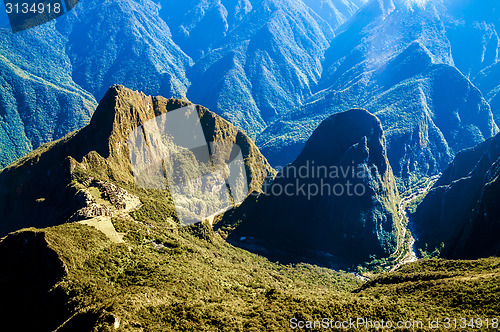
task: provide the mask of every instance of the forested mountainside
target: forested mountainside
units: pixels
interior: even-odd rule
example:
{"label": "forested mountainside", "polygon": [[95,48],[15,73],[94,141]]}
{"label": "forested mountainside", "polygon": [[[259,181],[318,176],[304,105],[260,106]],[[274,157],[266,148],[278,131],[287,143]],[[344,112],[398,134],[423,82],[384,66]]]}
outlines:
{"label": "forested mountainside", "polygon": [[365,110],[354,109],[329,116],[314,132],[296,161],[280,171],[275,180],[265,193],[254,198],[250,197],[239,207],[225,215],[221,224],[223,229],[229,230],[229,242],[247,249],[262,247],[256,252],[263,254],[271,249],[278,249],[287,252],[279,261],[297,258],[313,261],[325,266],[343,268],[361,265],[372,260],[374,256],[386,259],[397,251],[399,237],[404,237],[398,207],[399,197],[393,173],[387,157],[386,143],[383,129],[379,120]]}
{"label": "forested mountainside", "polygon": [[312,87],[320,80],[323,54],[334,35],[334,29],[351,17],[363,1],[325,1],[320,5],[309,6],[301,1],[256,0],[252,1],[190,1],[182,2],[138,0],[105,1],[90,0],[80,2],[73,10],[52,22],[15,34],[6,26],[0,29],[2,75],[0,112],[1,122],[1,135],[0,168],[44,143],[54,140],[88,123],[93,108],[112,84],[122,84],[149,94],[189,99],[193,102],[203,104],[253,135],[260,132],[274,119],[284,114],[310,96]]}
{"label": "forested mountainside", "polygon": [[6,26],[0,29],[0,89],[0,168],[45,143],[53,141],[88,124],[97,103],[112,84],[121,83],[149,94],[181,98],[205,105],[255,139],[264,156],[275,166],[285,166],[295,160],[312,134],[324,119],[351,108],[364,107],[377,116],[384,130],[388,161],[396,178],[411,181],[443,172],[460,150],[471,148],[497,134],[499,120],[499,28],[498,2],[437,0],[420,1],[394,0],[351,1],[199,0],[181,2],[137,0],[113,1],[88,0],[80,3],[72,11],[52,22],[15,34]]}
{"label": "forested mountainside", "polygon": [[[150,94],[184,98],[205,105],[257,139],[257,144],[273,165],[282,166],[294,161],[314,129],[329,115],[355,107],[365,107],[378,116],[386,129],[389,158],[397,177],[432,174],[442,171],[460,149],[471,147],[494,135],[497,130],[499,99],[498,66],[498,3],[494,1],[408,0],[336,1],[276,1],[268,0],[159,2],[145,1],[89,1],[78,3],[72,11],[53,22],[16,34],[1,28],[2,58],[6,79],[2,85],[2,147],[0,165],[4,166],[31,149],[81,127],[89,121],[91,110],[111,84],[123,84]],[[43,100],[38,90],[47,89],[48,98]]]}
{"label": "forested mountainside", "polygon": [[[97,217],[109,217],[113,215],[112,209],[126,209],[130,205],[139,204],[133,197],[115,185],[105,184],[111,181],[118,185],[140,191],[147,198],[147,188],[152,196],[160,196],[163,200],[154,208],[160,210],[168,203],[173,206],[172,198],[167,189],[162,190],[161,186],[150,186],[144,185],[136,179],[138,168],[133,168],[132,163],[146,153],[132,143],[137,141],[129,138],[133,131],[158,116],[189,105],[186,101],[149,96],[120,86],[113,86],[108,91],[95,112],[89,125],[54,142],[46,144],[4,169],[0,173],[0,213],[3,217],[0,221],[0,237],[22,228],[35,227],[40,228]],[[229,123],[205,108],[198,106],[201,124],[207,141],[216,144],[221,141],[236,143],[241,151],[245,166],[249,190],[259,191],[266,179],[273,176],[274,172],[253,142],[242,132]],[[218,144],[218,151],[223,161],[229,160],[232,150],[224,145]],[[164,133],[157,129],[151,131],[147,143],[162,141]],[[178,144],[172,137],[165,142],[170,150],[174,150]],[[171,206],[160,213],[176,219]],[[111,207],[102,203],[101,196],[106,197],[114,202],[115,206]],[[130,152],[138,149],[138,158],[132,158]],[[185,163],[186,168],[193,166]]]}
{"label": "forested mountainside", "polygon": [[500,252],[500,244],[498,240],[498,236],[500,229],[500,217],[498,201],[500,197],[499,187],[500,155],[499,134],[473,148],[460,152],[418,207],[413,217],[413,226],[419,249],[429,252],[437,251],[442,257],[451,258],[468,259],[481,257],[498,256]]}
{"label": "forested mountainside", "polygon": [[313,130],[328,115],[353,107],[365,107],[378,116],[386,129],[389,158],[397,176],[435,174],[444,169],[456,153],[462,149],[472,147],[495,134],[499,130],[493,120],[499,118],[496,104],[498,80],[492,73],[497,69],[499,41],[497,32],[499,24],[498,2],[492,1],[372,1],[361,9],[351,20],[340,28],[325,54],[322,77],[317,86],[315,95],[289,115],[269,126],[256,141],[273,165],[285,165],[294,159]]}
{"label": "forested mountainside", "polygon": [[[462,316],[474,329],[498,328],[500,265],[499,246],[500,81],[500,1],[491,0],[81,0],[74,9],[54,21],[14,34],[0,14],[0,311],[1,328],[8,330],[66,331],[113,330],[136,331],[178,330],[253,331],[290,329],[293,319],[308,321],[331,318],[333,322],[358,317],[373,321],[413,321],[415,330],[426,330],[430,319]],[[171,121],[174,113],[180,120],[195,119],[191,128]],[[448,259],[482,259],[467,262],[431,258],[439,256]],[[182,181],[168,177],[177,168]],[[183,214],[187,213],[195,222],[185,224]],[[193,113],[176,113],[187,108]]]}
{"label": "forested mountainside", "polygon": [[[223,229],[213,230],[209,220],[185,227],[179,223],[171,193],[168,189],[140,187],[135,178],[130,135],[142,126],[150,147],[163,140],[170,148],[176,146],[169,136],[156,135],[154,125],[160,126],[164,115],[190,105],[187,101],[147,96],[120,86],[112,86],[102,99],[88,126],[55,142],[44,145],[0,172],[1,236],[14,230],[0,240],[0,289],[2,293],[0,316],[3,328],[9,330],[66,331],[113,330],[123,331],[196,330],[200,327],[214,331],[287,330],[295,320],[319,321],[328,316],[330,324],[358,316],[370,321],[414,321],[414,329],[424,329],[434,317],[461,315],[478,323],[498,324],[490,318],[498,313],[499,260],[495,258],[467,261],[425,260],[406,265],[393,272],[371,275],[371,281],[363,282],[351,274],[302,263],[285,265],[235,247],[222,239]],[[356,109],[330,116],[314,133],[296,162],[288,167],[302,167],[308,160],[320,166],[358,166],[368,171],[357,183],[367,186],[366,197],[322,197],[298,202],[282,197],[265,197],[277,205],[264,215],[277,232],[265,234],[281,241],[289,226],[305,235],[323,239],[339,239],[346,248],[335,252],[337,261],[363,258],[365,252],[389,252],[401,230],[397,228],[395,207],[398,197],[386,153],[383,129],[378,119],[364,110]],[[255,199],[266,187],[266,179],[276,174],[249,137],[225,120],[198,105],[196,109],[206,142],[226,140],[238,144],[244,157],[249,189],[255,191],[233,214],[226,226],[238,225],[238,218],[249,212],[248,205],[266,203]],[[342,249],[330,241],[319,241],[316,250]],[[274,185],[288,185],[292,179],[278,175]],[[231,158],[232,150],[222,149],[224,162]],[[316,215],[308,215],[313,205],[318,207]],[[307,246],[294,246],[306,253]],[[493,142],[488,140],[477,152]],[[353,244],[356,239],[362,245],[358,248]],[[314,184],[305,178],[304,185]],[[249,222],[247,231],[256,225]],[[341,144],[328,144],[335,139]],[[298,241],[294,244],[312,244]]]}

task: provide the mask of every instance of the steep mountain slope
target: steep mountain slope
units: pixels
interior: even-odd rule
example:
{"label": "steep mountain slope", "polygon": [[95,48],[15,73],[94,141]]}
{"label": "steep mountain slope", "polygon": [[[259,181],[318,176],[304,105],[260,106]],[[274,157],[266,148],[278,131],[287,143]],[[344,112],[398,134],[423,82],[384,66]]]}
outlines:
{"label": "steep mountain slope", "polygon": [[475,1],[457,0],[459,1],[444,1],[440,9],[443,13],[446,33],[450,43],[455,66],[468,77],[473,78],[481,71],[492,65],[499,60],[499,55],[500,41],[499,37],[500,29],[500,16],[498,12],[500,9],[500,4],[495,0]]}
{"label": "steep mountain slope", "polygon": [[283,165],[293,159],[296,151],[302,147],[309,134],[327,114],[339,112],[342,108],[363,105],[370,108],[380,118],[386,129],[388,144],[388,156],[397,176],[407,177],[411,174],[434,174],[444,169],[458,151],[472,146],[495,134],[498,130],[493,118],[490,107],[481,94],[461,73],[451,66],[434,64],[428,50],[419,43],[414,43],[399,55],[386,64],[385,68],[375,73],[362,75],[364,78],[341,92],[336,90],[327,90],[319,94],[299,112],[295,112],[272,125],[256,140],[272,164]]}
{"label": "steep mountain slope", "polygon": [[498,94],[500,90],[500,83],[498,78],[500,74],[499,52],[500,48],[500,4],[496,1],[490,0],[486,1],[448,1],[446,8],[447,18],[446,25],[447,35],[451,44],[455,66],[463,72],[481,91],[486,99],[490,103],[496,122],[500,124],[500,98]]}
{"label": "steep mountain slope", "polygon": [[500,229],[500,212],[498,208],[499,191],[500,135],[498,135],[473,148],[459,153],[417,209],[413,219],[418,248],[431,252],[436,248],[440,249],[442,257],[457,258],[470,258],[487,257],[500,254],[500,245],[498,239],[498,233]]}
{"label": "steep mountain slope", "polygon": [[0,288],[3,300],[0,304],[0,316],[3,328],[9,330],[27,329],[40,331],[141,330],[197,330],[202,328],[208,331],[289,330],[292,319],[320,321],[325,317],[341,322],[358,317],[374,322],[379,320],[421,322],[416,328],[424,329],[434,317],[453,317],[458,314],[469,318],[482,319],[483,324],[500,310],[498,301],[499,259],[495,258],[473,261],[424,260],[406,265],[396,272],[382,274],[365,284],[351,275],[305,264],[287,265],[272,263],[265,259],[229,245],[214,236],[202,238],[193,235],[193,230],[167,228],[163,221],[151,220],[147,224],[115,219],[119,231],[127,233],[124,244],[114,244],[97,230],[77,223],[57,226],[42,230],[27,230],[12,234],[0,241],[0,254],[4,268],[0,269]]}
{"label": "steep mountain slope", "polygon": [[490,104],[496,121],[498,123],[500,123],[500,84],[498,78],[500,75],[500,60],[494,64],[488,67],[482,71],[475,77],[474,82],[481,90]]}
{"label": "steep mountain slope", "polygon": [[[321,58],[333,34],[333,29],[349,18],[363,1],[329,1],[320,8],[311,9],[301,1],[221,1],[201,0],[181,2],[173,1],[128,0],[124,1],[109,0],[103,1],[90,0],[80,2],[72,11],[53,22],[13,35],[8,27],[1,27],[4,73],[11,78],[2,82],[2,94],[7,101],[2,104],[2,115],[9,127],[1,136],[2,153],[0,167],[4,167],[10,162],[42,144],[58,138],[88,123],[90,112],[111,84],[123,84],[149,94],[183,98],[187,95],[195,102],[204,104],[250,133],[257,134],[273,119],[286,112],[311,94],[310,89],[321,76]],[[42,79],[39,84],[47,89],[47,99],[25,108],[22,104],[26,93],[35,98],[31,90],[41,90],[23,77],[33,75]],[[51,112],[61,113],[67,108],[66,124],[59,129],[46,124],[52,120]],[[25,72],[12,73],[11,62]],[[39,110],[39,117],[30,122],[28,118]],[[44,131],[40,138],[32,131]],[[320,18],[324,14],[329,22]]]}
{"label": "steep mountain slope", "polygon": [[43,144],[59,138],[87,124],[96,105],[96,98],[101,99],[109,86],[118,83],[127,83],[133,88],[141,89],[146,92],[178,97],[184,96],[188,85],[185,72],[191,61],[171,40],[168,28],[158,15],[158,5],[148,1],[84,1],[69,13],[52,22],[14,35],[8,28],[1,28],[2,101],[0,108],[3,125],[0,134],[2,150],[0,154],[0,167],[6,166],[10,162]]}
{"label": "steep mountain slope", "polygon": [[155,94],[178,98],[185,96],[189,82],[186,76],[186,70],[193,62],[173,41],[169,28],[159,16],[159,5],[150,0],[104,1],[96,1],[92,0],[83,2],[57,22],[57,29],[68,39],[65,48],[73,66],[72,77],[80,86],[93,94],[98,100],[102,98],[108,87],[114,84],[122,84],[149,94]]}
{"label": "steep mountain slope", "polygon": [[[160,1],[161,7],[161,16],[169,26],[174,27],[173,34],[177,44],[192,57],[197,60],[221,45],[221,41],[234,30],[239,28],[247,31],[247,36],[251,36],[253,29],[264,21],[266,17],[254,17],[254,12],[262,13],[260,8],[264,6],[269,13],[281,10],[287,12],[291,11],[287,7],[307,9],[301,5],[301,1],[280,3],[276,1],[248,0],[224,0],[220,1],[210,0],[191,0],[182,2]],[[307,0],[302,2],[309,7],[318,15],[334,30],[349,19],[367,0],[331,0],[313,1]],[[282,27],[287,28],[285,24],[289,22],[281,22]],[[300,20],[305,19],[304,15],[300,14]]]}
{"label": "steep mountain slope", "polygon": [[239,26],[249,13],[253,10],[254,5],[260,1],[238,0],[225,0],[221,1],[205,0],[191,0],[182,2],[168,1],[161,1],[161,9],[160,14],[167,24],[172,27],[173,36],[177,44],[188,54],[193,58],[197,60],[218,46],[220,42],[230,31]]}
{"label": "steep mountain slope", "polygon": [[303,2],[312,9],[331,26],[334,30],[341,26],[342,24],[346,22],[355,14],[357,10],[365,4],[368,0],[357,0],[353,1],[339,0],[322,0],[318,1],[310,0],[306,0]]}
{"label": "steep mountain slope", "polygon": [[[29,129],[23,136],[22,129],[29,126],[27,116],[21,116],[21,124],[14,115],[20,112],[13,102],[22,99],[23,91],[10,92],[3,114],[9,114],[9,126],[18,128],[15,134],[2,134],[4,156],[0,162],[2,167],[28,150],[81,126],[89,109],[87,100],[102,97],[108,86],[119,83],[153,94],[187,98],[205,105],[259,139],[258,145],[274,165],[284,165],[293,161],[314,129],[330,114],[354,107],[367,107],[379,116],[387,130],[389,157],[398,176],[433,174],[442,170],[460,148],[473,146],[496,132],[487,108],[492,104],[494,118],[498,120],[498,85],[496,77],[499,46],[497,4],[493,1],[458,1],[444,0],[424,1],[388,0],[356,1],[194,0],[185,2],[136,0],[98,2],[92,0],[79,3],[75,9],[53,22],[17,35],[20,44],[30,47],[6,47],[3,54],[7,62],[15,63],[30,75],[40,76],[45,71],[43,79],[76,92],[57,97],[51,91],[48,106],[39,106],[42,114],[47,114],[55,108],[55,98],[68,100],[68,124],[61,133],[46,124],[48,115],[43,116],[31,125],[48,133],[40,139]],[[443,110],[442,103],[433,101],[439,95],[447,95],[459,114],[451,128],[433,121],[434,116],[445,118],[450,116],[450,109]],[[56,70],[45,62],[29,61],[46,56],[61,62]],[[397,58],[407,56],[398,69],[386,67]],[[425,71],[430,59],[433,65],[443,64],[452,67]],[[30,34],[38,34],[46,38],[36,43],[30,43]],[[460,92],[450,96],[441,80]],[[416,42],[423,50],[410,53]],[[410,103],[395,102],[411,97]],[[16,84],[22,86],[27,84],[23,79]],[[2,83],[3,90],[9,90],[7,83]],[[478,121],[462,120],[464,116]],[[463,135],[467,141],[456,141]],[[58,82],[64,76],[66,83]]]}
{"label": "steep mountain slope", "polygon": [[[346,267],[369,261],[371,256],[387,257],[396,251],[400,229],[397,208],[398,195],[393,176],[386,154],[385,139],[380,121],[365,110],[355,109],[333,115],[324,121],[315,131],[295,162],[281,170],[267,192],[255,198],[251,197],[237,209],[226,214],[223,225],[227,220],[240,223],[230,236],[231,240],[239,244],[239,239],[253,237],[267,242],[266,246],[288,250],[298,257],[312,257],[323,264]],[[245,248],[246,239],[240,244]],[[316,258],[323,255],[323,259]]]}
{"label": "steep mountain slope", "polygon": [[[129,135],[137,128],[157,116],[189,104],[185,101],[148,96],[119,86],[112,86],[101,102],[88,126],[57,141],[43,146],[0,172],[0,213],[2,217],[0,228],[1,235],[26,227],[44,227],[61,224],[70,220],[92,217],[113,215],[111,211],[126,208],[128,194],[119,188],[106,189],[106,183],[112,181],[130,190],[143,192],[136,182],[131,164]],[[259,190],[266,178],[274,172],[249,138],[229,123],[202,107],[197,107],[207,141],[215,144],[223,142],[236,142],[240,148],[244,159],[247,179],[250,190]],[[233,151],[223,145],[217,145],[222,159],[228,160]],[[114,204],[100,205],[101,196],[122,198],[112,200]],[[170,196],[169,190],[151,190],[157,195],[162,195],[165,199]],[[150,140],[161,141],[160,133],[153,132],[150,136]],[[175,148],[175,141],[169,141],[171,148]]]}
{"label": "steep mountain slope", "polygon": [[45,143],[60,138],[70,132],[80,128],[88,122],[97,103],[93,96],[80,87],[72,80],[70,60],[64,52],[64,43],[60,34],[51,25],[42,30],[31,30],[18,34],[13,34],[5,29],[0,29],[0,93],[0,168]]}
{"label": "steep mountain slope", "polygon": [[[71,190],[77,190],[89,213],[76,216],[91,218],[82,222],[71,222],[43,229],[23,229],[0,238],[0,320],[4,330],[68,331],[115,330],[138,331],[180,330],[239,331],[286,330],[300,321],[323,321],[324,316],[331,318],[330,325],[360,316],[369,321],[413,321],[420,330],[434,317],[461,315],[485,321],[498,313],[500,261],[495,258],[473,261],[424,260],[404,266],[396,272],[379,274],[366,284],[352,275],[307,264],[282,265],[228,244],[205,222],[182,228],[176,220],[175,207],[167,190],[139,188],[135,183],[130,162],[130,133],[147,124],[188,104],[184,101],[147,96],[116,85],[106,94],[95,113],[89,126],[54,143],[43,146],[0,173],[2,221],[17,214],[26,218],[15,224],[15,229],[28,225],[48,226],[47,220],[64,221],[62,206],[68,212],[77,205]],[[368,208],[365,221],[376,221],[378,226],[389,225],[396,191],[384,147],[384,139],[380,122],[364,110],[353,110],[332,116],[315,133],[296,166],[303,166],[309,160],[321,165],[357,165],[368,169],[370,176],[360,179],[370,191],[371,200],[355,197],[351,206]],[[203,108],[197,107],[206,140],[227,139],[242,146],[254,190],[261,188],[264,177],[273,175],[273,171],[249,139],[226,121]],[[321,213],[329,213],[350,212],[335,199],[324,197],[315,200]],[[344,231],[351,235],[359,234],[361,223],[346,222]],[[376,229],[378,240],[391,242],[389,229]],[[103,226],[107,217],[116,237],[110,236],[110,229]],[[142,203],[129,208],[129,203],[135,199]],[[150,144],[156,144],[160,137],[151,137]],[[283,204],[282,208],[300,209]],[[33,223],[32,217],[43,222]],[[331,144],[335,138],[339,144]]]}
{"label": "steep mountain slope", "polygon": [[397,176],[434,174],[444,169],[458,151],[475,145],[495,134],[498,129],[494,122],[490,106],[481,93],[464,74],[454,67],[453,47],[448,38],[444,24],[450,19],[441,13],[445,10],[431,2],[419,6],[417,2],[391,1],[373,1],[364,7],[347,23],[341,27],[340,32],[332,42],[323,64],[325,70],[319,83],[317,92],[304,106],[270,126],[256,141],[273,165],[284,165],[292,161],[316,125],[327,116],[347,108],[360,106],[369,108],[379,117],[387,130],[388,150],[389,158]]}
{"label": "steep mountain slope", "polygon": [[[300,1],[290,1],[253,1],[251,12],[245,15],[240,24],[228,30],[224,37],[217,42],[216,48],[198,61],[192,69],[190,77],[193,83],[188,92],[189,99],[197,102],[201,102],[252,134],[258,133],[276,118],[286,113],[311,95],[311,87],[319,80],[321,73],[321,58],[333,34],[333,29],[312,10]],[[216,82],[208,88],[206,82]]]}
{"label": "steep mountain slope", "polygon": [[[202,103],[254,135],[260,132],[270,123],[299,105],[308,97],[319,79],[322,71],[321,60],[335,29],[354,14],[363,1],[355,3],[350,1],[305,1],[257,1],[214,1],[190,2],[194,5],[172,3],[166,4],[165,14],[168,22],[178,26],[177,31],[174,35],[179,44],[189,50],[194,58],[199,59],[191,72],[190,78],[193,83],[188,93],[189,100]],[[217,82],[208,87],[206,82]]]}

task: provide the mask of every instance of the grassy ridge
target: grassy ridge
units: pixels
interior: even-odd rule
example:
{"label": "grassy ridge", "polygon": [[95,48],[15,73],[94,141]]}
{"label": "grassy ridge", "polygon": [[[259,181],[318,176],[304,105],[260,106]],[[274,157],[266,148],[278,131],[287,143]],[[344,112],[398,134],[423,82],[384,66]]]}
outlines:
{"label": "grassy ridge", "polygon": [[82,225],[63,225],[44,231],[52,248],[58,252],[68,269],[68,275],[57,286],[70,295],[74,317],[66,323],[67,328],[80,319],[102,330],[107,330],[120,319],[120,329],[128,330],[163,331],[175,330],[282,331],[288,328],[290,319],[315,320],[325,317],[341,320],[363,317],[373,320],[423,320],[439,317],[494,317],[500,309],[496,299],[500,290],[500,259],[494,258],[467,262],[436,260],[423,261],[405,266],[396,272],[383,274],[364,284],[351,275],[304,264],[286,265],[270,262],[261,257],[231,246],[216,237],[208,228],[186,229],[170,228],[154,221],[144,225],[122,220],[113,220],[118,232],[127,232],[125,245],[112,244],[98,231]]}
{"label": "grassy ridge", "polygon": [[[125,243],[115,244],[99,231],[89,226],[73,223],[40,230],[29,229],[20,233],[42,233],[50,249],[56,253],[66,272],[64,277],[54,280],[48,298],[56,298],[59,302],[55,307],[64,309],[59,317],[44,316],[55,320],[47,322],[34,321],[32,326],[48,326],[59,331],[116,331],[289,331],[290,319],[319,320],[325,317],[342,321],[360,317],[372,320],[412,321],[449,317],[492,318],[500,311],[497,299],[500,291],[500,258],[492,258],[475,261],[424,260],[404,266],[395,272],[376,275],[371,281],[364,283],[352,275],[306,264],[284,265],[235,247],[227,243],[206,224],[182,228],[175,223],[175,211],[164,192],[144,190],[130,187],[129,192],[140,197],[143,205],[132,214],[134,219],[113,218],[113,224],[118,232],[124,234]],[[29,293],[24,284],[9,284],[16,297],[33,299],[33,293]],[[28,262],[28,273],[36,283],[40,273]],[[10,316],[4,322],[16,325],[22,317]],[[43,294],[40,301],[47,301]],[[9,237],[20,236],[16,232]]]}

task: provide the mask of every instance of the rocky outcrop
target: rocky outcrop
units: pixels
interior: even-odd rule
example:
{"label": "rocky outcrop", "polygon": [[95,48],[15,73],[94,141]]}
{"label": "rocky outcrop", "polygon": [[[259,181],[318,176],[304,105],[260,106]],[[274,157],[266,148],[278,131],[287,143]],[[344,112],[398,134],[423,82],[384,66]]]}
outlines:
{"label": "rocky outcrop", "polygon": [[95,184],[102,194],[102,198],[109,200],[112,205],[117,209],[125,209],[127,204],[127,198],[129,195],[127,191],[111,183],[101,181],[97,181]]}
{"label": "rocky outcrop", "polygon": [[324,252],[336,266],[348,266],[369,260],[370,256],[386,257],[395,251],[397,243],[397,206],[398,196],[393,174],[386,155],[385,139],[380,121],[365,110],[354,109],[329,117],[319,126],[308,141],[304,149],[295,162],[281,170],[267,192],[259,197],[250,199],[233,212],[228,214],[226,218],[243,219],[241,223],[229,238],[236,241],[242,237],[252,237],[264,239],[269,245],[293,251],[298,256],[306,256],[313,252]]}
{"label": "rocky outcrop", "polygon": [[[108,182],[98,181],[91,177],[88,181],[88,187],[84,189],[80,189],[77,194],[77,199],[81,201],[82,208],[81,208],[70,217],[69,222],[78,221],[101,216],[107,216],[109,217],[113,216],[112,209],[120,210],[124,210],[130,202],[140,200],[135,196],[129,194],[127,190]],[[91,188],[96,188],[99,193],[96,197],[106,201],[105,205],[99,204],[96,202],[96,198],[89,192],[88,188]]]}
{"label": "rocky outcrop", "polygon": [[[96,195],[110,202],[110,208],[123,209],[129,189],[140,190],[135,180],[129,152],[129,135],[142,125],[160,115],[191,104],[186,101],[147,96],[142,93],[130,90],[122,86],[112,86],[100,103],[89,125],[79,131],[38,149],[0,172],[0,236],[25,227],[46,227],[64,223],[73,216],[73,220],[82,219],[102,215],[107,216],[111,214],[109,208],[96,201]],[[260,190],[266,178],[274,172],[252,141],[245,134],[223,119],[200,106],[196,106],[206,142],[227,142],[237,144],[241,150],[249,188],[253,190]],[[224,144],[217,144],[221,156],[228,159],[233,150],[224,150]],[[97,191],[89,196],[88,189],[94,187]],[[156,133],[150,139],[162,140]],[[174,141],[169,141],[172,147],[175,147]]]}
{"label": "rocky outcrop", "polygon": [[75,212],[68,220],[70,222],[83,220],[92,218],[100,216],[112,216],[112,212],[110,207],[101,205],[96,203],[94,198],[91,193],[85,189],[81,189],[77,192],[76,199],[81,201],[82,208]]}
{"label": "rocky outcrop", "polygon": [[57,139],[87,124],[97,101],[101,99],[111,84],[122,84],[150,95],[160,95],[177,98],[188,96],[190,100],[207,106],[250,133],[256,134],[280,114],[284,114],[310,94],[321,73],[321,59],[335,28],[352,16],[365,0],[327,2],[286,0],[226,0],[222,1],[200,0],[179,3],[170,1],[132,0],[111,1],[83,0],[70,12],[58,18],[57,24],[47,24],[16,34],[3,26],[0,32],[0,85],[3,91],[0,100],[0,144],[6,148],[0,150],[0,168],[47,142]]}

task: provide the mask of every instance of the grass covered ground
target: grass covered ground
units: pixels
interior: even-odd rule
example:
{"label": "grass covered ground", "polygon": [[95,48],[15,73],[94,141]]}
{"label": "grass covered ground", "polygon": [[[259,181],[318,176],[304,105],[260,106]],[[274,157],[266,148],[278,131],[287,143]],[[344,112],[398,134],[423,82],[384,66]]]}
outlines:
{"label": "grass covered ground", "polygon": [[125,244],[113,244],[100,232],[88,226],[76,224],[62,225],[44,230],[49,246],[57,252],[67,269],[67,275],[55,287],[68,295],[67,307],[72,316],[59,330],[73,330],[78,326],[94,327],[99,331],[117,330],[130,331],[281,331],[290,329],[290,319],[310,321],[326,318],[343,321],[360,317],[372,320],[423,320],[448,317],[457,318],[489,318],[498,317],[500,306],[497,300],[500,290],[500,259],[495,258],[473,261],[428,260],[406,265],[396,272],[378,275],[365,284],[352,275],[305,264],[281,265],[227,244],[207,227],[177,228],[148,219],[147,224],[114,219],[117,231],[126,233]]}
{"label": "grass covered ground", "polygon": [[[13,308],[14,316],[7,317],[6,326],[16,326],[27,315],[38,318],[26,323],[32,327],[45,326],[42,330],[73,331],[281,331],[292,330],[290,322],[320,321],[324,318],[342,322],[361,318],[370,322],[389,321],[422,322],[424,327],[405,329],[409,331],[428,330],[428,320],[455,318],[490,320],[499,316],[500,306],[497,300],[500,293],[500,257],[473,261],[424,260],[405,265],[395,272],[375,274],[369,282],[362,282],[353,275],[307,264],[281,264],[228,244],[208,224],[180,228],[175,221],[175,210],[167,191],[141,189],[121,184],[132,194],[141,198],[142,206],[125,218],[113,218],[112,222],[118,233],[123,234],[124,243],[113,243],[102,233],[95,228],[77,223],[65,224],[40,230],[30,229],[9,235],[15,237],[25,233],[43,235],[49,249],[57,254],[57,259],[64,267],[64,276],[52,277],[48,294],[32,292],[47,273],[28,257],[28,261],[21,260],[23,274],[30,276],[8,286],[12,289],[12,297],[23,309]],[[24,298],[34,302],[32,307],[26,307]],[[16,248],[13,260],[24,251]],[[77,182],[86,187],[83,174]],[[103,197],[97,197],[101,204],[108,204]],[[318,325],[310,331],[324,331]],[[0,241],[0,254],[4,250]],[[43,257],[48,255],[42,249]]]}
{"label": "grass covered ground", "polygon": [[[362,282],[353,275],[306,264],[287,265],[278,263],[228,244],[207,225],[180,227],[175,223],[175,211],[165,191],[148,191],[127,186],[129,192],[141,198],[142,206],[131,214],[132,218],[112,218],[113,225],[123,236],[125,243],[113,243],[103,233],[92,227],[76,223],[65,224],[40,230],[30,229],[9,235],[15,237],[23,233],[43,235],[47,245],[64,267],[64,275],[53,280],[47,295],[34,293],[38,283],[47,273],[34,262],[21,260],[23,274],[29,275],[28,280],[20,279],[19,283],[10,284],[14,301],[24,308],[11,311],[22,317],[7,317],[6,326],[13,321],[16,325],[27,314],[36,318],[31,325],[47,327],[39,330],[81,331],[290,331],[290,320],[304,321],[318,321],[325,317],[339,322],[360,318],[372,321],[420,321],[426,324],[430,320],[447,318],[491,319],[499,316],[500,306],[497,300],[500,293],[500,257],[473,261],[424,260],[406,265],[394,272],[377,274],[368,282]],[[24,298],[34,302],[33,307],[26,307]],[[52,316],[40,311],[44,305]],[[24,250],[15,249],[14,259]],[[317,327],[309,330],[323,330]]]}

